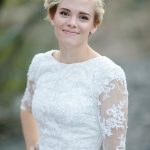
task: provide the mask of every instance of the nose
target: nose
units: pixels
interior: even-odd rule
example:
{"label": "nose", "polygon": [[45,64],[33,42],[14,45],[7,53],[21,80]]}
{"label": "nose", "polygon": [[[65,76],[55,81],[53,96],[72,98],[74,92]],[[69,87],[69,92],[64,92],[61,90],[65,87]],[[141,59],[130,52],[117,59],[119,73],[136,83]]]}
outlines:
{"label": "nose", "polygon": [[77,20],[75,16],[71,16],[68,20],[67,25],[72,28],[76,28],[77,24]]}

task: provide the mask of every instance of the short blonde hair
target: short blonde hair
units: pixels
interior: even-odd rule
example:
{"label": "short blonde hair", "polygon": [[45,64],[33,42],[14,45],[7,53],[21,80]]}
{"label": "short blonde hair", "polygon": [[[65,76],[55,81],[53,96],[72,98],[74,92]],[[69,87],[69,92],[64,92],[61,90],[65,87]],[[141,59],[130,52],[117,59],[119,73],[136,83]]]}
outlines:
{"label": "short blonde hair", "polygon": [[96,6],[95,13],[94,24],[101,24],[102,22],[105,11],[104,8],[105,5],[104,0],[96,0]]}
{"label": "short blonde hair", "polygon": [[[102,20],[103,20],[103,16],[105,12],[104,7],[104,0],[96,0],[96,7],[95,11],[94,24],[101,24]],[[44,5],[45,9],[47,9],[47,18],[49,18],[49,14],[53,19],[53,15],[54,16],[57,9],[58,4],[63,0],[45,0]]]}

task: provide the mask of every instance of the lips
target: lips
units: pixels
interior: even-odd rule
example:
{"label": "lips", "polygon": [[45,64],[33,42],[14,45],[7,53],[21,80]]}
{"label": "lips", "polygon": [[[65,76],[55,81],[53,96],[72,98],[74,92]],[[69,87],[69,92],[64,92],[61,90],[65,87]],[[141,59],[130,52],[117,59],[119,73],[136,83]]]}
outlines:
{"label": "lips", "polygon": [[67,34],[72,35],[79,34],[79,32],[69,30],[63,29],[62,31],[66,33]]}

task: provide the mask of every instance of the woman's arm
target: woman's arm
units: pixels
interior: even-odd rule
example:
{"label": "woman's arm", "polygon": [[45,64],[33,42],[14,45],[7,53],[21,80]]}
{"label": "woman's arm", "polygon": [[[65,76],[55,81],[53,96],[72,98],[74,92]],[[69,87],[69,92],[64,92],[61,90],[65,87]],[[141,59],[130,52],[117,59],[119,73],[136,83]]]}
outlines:
{"label": "woman's arm", "polygon": [[[31,112],[25,110],[21,110],[20,115],[22,127],[25,141],[26,146],[26,150],[37,150],[37,148],[36,148],[38,144],[39,136],[38,130],[35,119],[34,118]],[[34,149],[32,148],[35,147]]]}
{"label": "woman's arm", "polygon": [[128,94],[125,83],[123,80],[115,80],[111,82],[109,88],[106,89],[106,93],[104,94],[102,99],[100,101],[100,114],[101,124],[103,136],[103,150],[125,150],[126,148],[126,138],[127,128],[127,124],[128,116],[127,118],[128,110]]}
{"label": "woman's arm", "polygon": [[25,141],[26,146],[26,150],[35,150],[39,149],[37,147],[39,138],[38,129],[36,123],[36,121],[32,114],[32,100],[34,93],[35,87],[35,83],[33,81],[29,80],[28,79],[26,89],[23,97],[21,101],[21,108],[20,115],[22,127]]}

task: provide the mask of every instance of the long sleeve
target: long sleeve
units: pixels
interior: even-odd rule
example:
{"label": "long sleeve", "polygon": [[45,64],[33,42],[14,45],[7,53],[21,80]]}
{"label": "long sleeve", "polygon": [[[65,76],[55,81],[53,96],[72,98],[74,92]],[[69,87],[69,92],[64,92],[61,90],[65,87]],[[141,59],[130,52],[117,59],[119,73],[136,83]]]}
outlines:
{"label": "long sleeve", "polygon": [[128,95],[125,78],[116,78],[109,82],[109,86],[108,84],[107,86],[104,93],[101,95],[100,96],[100,104],[99,102],[100,110],[100,116],[101,128],[103,136],[103,150],[125,150],[126,148],[126,139],[127,127],[128,103]]}

